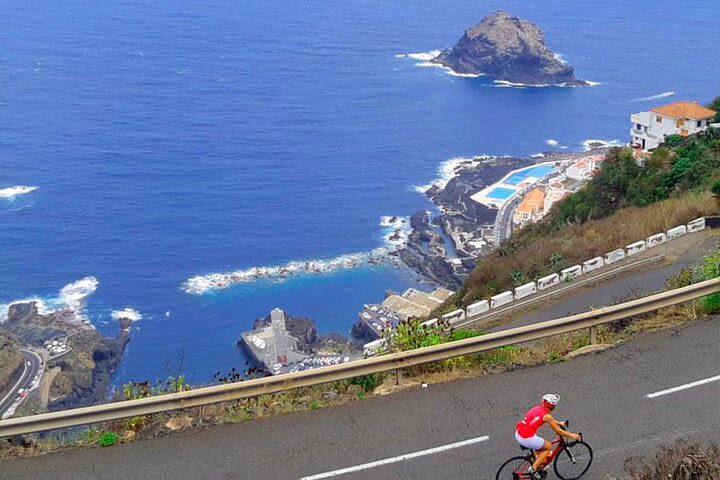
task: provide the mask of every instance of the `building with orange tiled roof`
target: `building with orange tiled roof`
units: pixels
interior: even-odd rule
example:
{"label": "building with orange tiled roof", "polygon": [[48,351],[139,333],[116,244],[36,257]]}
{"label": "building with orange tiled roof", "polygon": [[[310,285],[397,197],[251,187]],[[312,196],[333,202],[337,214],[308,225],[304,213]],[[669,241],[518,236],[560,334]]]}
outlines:
{"label": "building with orange tiled roof", "polygon": [[703,107],[696,102],[680,101],[654,108],[649,111],[640,112],[631,115],[632,128],[630,132],[632,140],[631,145],[643,151],[651,150],[658,147],[668,135],[678,135],[685,136],[705,130],[717,113],[713,110]]}
{"label": "building with orange tiled roof", "polygon": [[539,188],[534,188],[526,194],[514,213],[513,218],[514,223],[521,225],[538,220],[542,215],[544,206],[545,192]]}

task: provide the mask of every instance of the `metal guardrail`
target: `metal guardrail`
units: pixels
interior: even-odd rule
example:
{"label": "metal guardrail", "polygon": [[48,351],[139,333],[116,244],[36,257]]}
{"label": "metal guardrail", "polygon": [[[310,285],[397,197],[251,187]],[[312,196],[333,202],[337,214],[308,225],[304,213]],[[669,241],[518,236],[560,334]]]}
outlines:
{"label": "metal guardrail", "polygon": [[4,437],[121,419],[235,400],[353,378],[359,376],[379,373],[468,354],[472,354],[524,342],[531,341],[588,328],[693,300],[720,291],[720,278],[718,278],[593,311],[523,327],[501,331],[457,341],[300,372],[190,390],[176,393],[17,418],[0,421],[0,437]]}
{"label": "metal guardrail", "polygon": [[593,283],[600,282],[626,271],[634,269],[648,264],[657,262],[665,258],[664,254],[650,257],[609,270],[587,276],[579,277],[571,282],[545,290],[539,291],[533,294],[503,306],[469,317],[453,325],[456,328],[468,327],[481,321],[509,313],[541,301]]}

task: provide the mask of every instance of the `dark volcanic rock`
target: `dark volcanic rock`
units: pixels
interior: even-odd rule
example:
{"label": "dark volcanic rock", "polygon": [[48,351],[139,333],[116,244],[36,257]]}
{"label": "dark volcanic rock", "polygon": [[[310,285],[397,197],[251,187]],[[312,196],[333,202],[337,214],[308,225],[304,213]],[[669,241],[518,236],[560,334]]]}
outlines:
{"label": "dark volcanic rock", "polygon": [[113,372],[121,360],[126,345],[130,339],[129,332],[131,321],[126,319],[120,319],[120,331],[116,338],[107,338],[89,326],[76,322],[68,322],[61,313],[42,314],[38,310],[36,302],[13,303],[9,308],[7,321],[0,325],[0,329],[11,336],[21,345],[40,349],[44,347],[44,343],[62,337],[67,337],[67,345],[72,348],[68,353],[48,362],[49,369],[56,366],[61,368],[50,387],[48,410],[57,410],[98,403],[107,397]]}
{"label": "dark volcanic rock", "polygon": [[432,228],[427,210],[414,213],[410,220],[412,229],[406,247],[398,252],[402,261],[410,268],[431,281],[452,290],[457,289],[462,283],[448,259],[444,238]]}
{"label": "dark volcanic rock", "polygon": [[[336,333],[330,333],[327,335],[320,335],[313,320],[306,317],[295,317],[286,315],[285,326],[290,335],[295,338],[299,350],[308,354],[314,354],[321,350],[343,353],[358,351],[360,346],[351,342],[344,337]],[[270,325],[271,319],[270,315],[263,318],[256,319],[252,329],[256,329]]]}
{"label": "dark volcanic rock", "polygon": [[498,11],[467,30],[454,47],[444,51],[432,61],[446,66],[458,73],[473,74],[484,74],[498,80],[534,85],[557,85],[584,86],[589,84],[575,76],[573,67],[561,61],[545,46],[543,33],[535,24],[509,15],[505,12]]}

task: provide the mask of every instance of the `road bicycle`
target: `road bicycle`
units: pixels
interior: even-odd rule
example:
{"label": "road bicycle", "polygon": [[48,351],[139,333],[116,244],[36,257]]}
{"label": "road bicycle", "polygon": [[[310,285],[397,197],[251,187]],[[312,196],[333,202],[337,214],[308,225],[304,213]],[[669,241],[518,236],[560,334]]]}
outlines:
{"label": "road bicycle", "polygon": [[[551,451],[539,469],[544,479],[551,461],[555,473],[560,480],[576,480],[582,477],[589,469],[593,458],[592,448],[582,440],[576,441],[566,441],[564,437],[560,436],[551,441]],[[496,476],[496,480],[512,480],[531,479],[532,475],[528,471],[536,459],[534,451],[521,446],[521,450],[530,450],[527,454],[511,458],[502,465]],[[569,421],[565,421],[565,427],[569,429]]]}

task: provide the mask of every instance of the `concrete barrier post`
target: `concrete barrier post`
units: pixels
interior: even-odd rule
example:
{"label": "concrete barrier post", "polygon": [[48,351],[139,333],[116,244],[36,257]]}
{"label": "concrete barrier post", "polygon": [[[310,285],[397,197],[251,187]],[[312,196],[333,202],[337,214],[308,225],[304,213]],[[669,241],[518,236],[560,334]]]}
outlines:
{"label": "concrete barrier post", "polygon": [[593,326],[589,328],[589,341],[590,345],[593,345],[597,343],[597,326]]}

